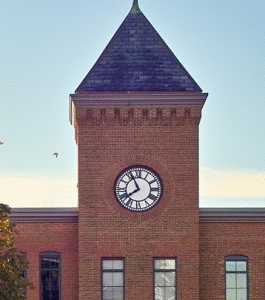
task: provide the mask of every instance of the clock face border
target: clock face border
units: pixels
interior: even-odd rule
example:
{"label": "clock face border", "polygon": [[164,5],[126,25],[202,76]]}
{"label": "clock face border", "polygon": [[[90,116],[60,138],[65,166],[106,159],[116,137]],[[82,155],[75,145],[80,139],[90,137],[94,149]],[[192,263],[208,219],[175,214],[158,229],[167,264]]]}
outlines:
{"label": "clock face border", "polygon": [[144,165],[133,165],[124,169],[119,173],[114,182],[113,189],[114,194],[117,201],[122,207],[129,211],[134,212],[144,212],[148,211],[158,204],[162,197],[163,193],[163,184],[162,180],[160,176],[156,171],[151,168]]}

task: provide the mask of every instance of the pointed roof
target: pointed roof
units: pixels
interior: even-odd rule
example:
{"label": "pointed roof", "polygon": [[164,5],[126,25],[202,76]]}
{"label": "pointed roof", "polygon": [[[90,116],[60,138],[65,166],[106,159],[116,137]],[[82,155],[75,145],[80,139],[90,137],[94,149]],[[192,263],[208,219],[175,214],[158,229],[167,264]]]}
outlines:
{"label": "pointed roof", "polygon": [[76,90],[76,92],[105,91],[197,91],[202,91],[201,89],[185,69],[154,28],[141,11],[138,4],[138,0],[134,0],[131,10],[95,64]]}

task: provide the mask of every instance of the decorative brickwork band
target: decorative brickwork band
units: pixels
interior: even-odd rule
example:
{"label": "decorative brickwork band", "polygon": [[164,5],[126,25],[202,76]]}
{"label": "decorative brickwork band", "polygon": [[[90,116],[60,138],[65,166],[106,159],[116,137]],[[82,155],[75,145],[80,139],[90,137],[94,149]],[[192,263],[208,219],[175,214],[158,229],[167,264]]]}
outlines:
{"label": "decorative brickwork band", "polygon": [[155,125],[165,125],[163,126],[175,125],[180,126],[186,124],[194,125],[198,125],[200,121],[201,117],[201,110],[198,108],[188,108],[190,107],[174,108],[169,107],[163,108],[147,108],[110,108],[102,109],[98,108],[78,109],[77,110],[76,120],[78,125],[86,124],[88,126],[93,126],[117,124],[124,125],[136,125],[140,126],[144,124]]}

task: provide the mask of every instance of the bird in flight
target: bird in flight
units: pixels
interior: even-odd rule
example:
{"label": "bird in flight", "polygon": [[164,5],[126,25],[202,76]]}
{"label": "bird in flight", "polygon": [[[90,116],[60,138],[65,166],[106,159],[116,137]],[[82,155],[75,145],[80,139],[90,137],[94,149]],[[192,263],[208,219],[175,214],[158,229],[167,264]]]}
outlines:
{"label": "bird in flight", "polygon": [[58,157],[58,153],[55,152],[53,155],[57,158]]}
{"label": "bird in flight", "polygon": [[4,141],[0,141],[0,145],[3,145],[4,143]]}

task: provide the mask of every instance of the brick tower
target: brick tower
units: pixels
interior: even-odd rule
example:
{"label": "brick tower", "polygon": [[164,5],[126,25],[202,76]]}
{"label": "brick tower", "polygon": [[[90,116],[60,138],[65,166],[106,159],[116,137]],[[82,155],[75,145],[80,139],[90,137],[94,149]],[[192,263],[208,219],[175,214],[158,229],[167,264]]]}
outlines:
{"label": "brick tower", "polygon": [[79,299],[99,300],[122,299],[130,300],[153,299],[178,299],[199,300],[199,222],[198,199],[198,127],[201,115],[201,110],[207,97],[174,55],[140,10],[135,0],[129,13],[93,67],[70,98],[71,121],[75,128],[78,148],[79,232]]}

